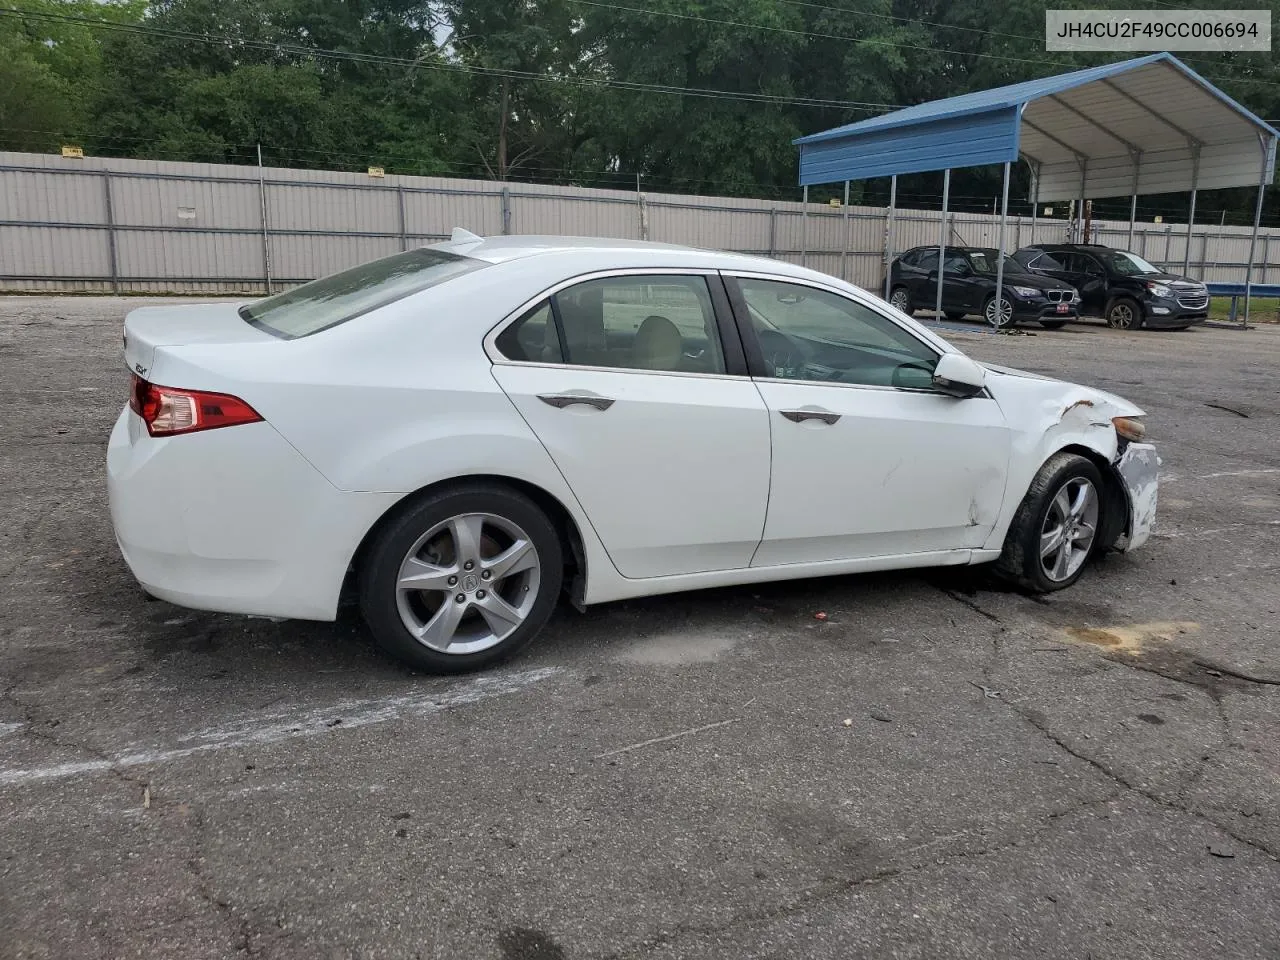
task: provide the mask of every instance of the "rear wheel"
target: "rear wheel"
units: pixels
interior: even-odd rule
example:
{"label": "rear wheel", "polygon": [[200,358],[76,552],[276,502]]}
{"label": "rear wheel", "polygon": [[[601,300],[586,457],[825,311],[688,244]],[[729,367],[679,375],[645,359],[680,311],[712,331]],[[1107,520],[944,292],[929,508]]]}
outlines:
{"label": "rear wheel", "polygon": [[909,316],[914,312],[911,305],[909,292],[906,287],[900,286],[892,289],[889,299],[889,303],[896,309]]}
{"label": "rear wheel", "polygon": [[997,329],[1004,329],[1013,326],[1013,310],[1011,302],[1006,298],[1001,298],[998,307],[994,295],[986,301],[983,310],[983,316],[987,323]]}
{"label": "rear wheel", "polygon": [[360,570],[360,609],[377,643],[388,653],[417,668],[436,673],[455,673],[487,667],[513,655],[534,638],[554,609],[563,577],[561,544],[553,524],[532,501],[511,489],[491,484],[473,484],[427,496],[404,511],[380,532]]}
{"label": "rear wheel", "polygon": [[1013,518],[996,571],[1003,576],[1034,592],[1050,592],[1070,586],[1081,576],[1088,560],[1100,543],[1098,533],[1103,514],[1103,481],[1097,467],[1087,458],[1063,451],[1050,458],[1036,476]]}
{"label": "rear wheel", "polygon": [[1112,302],[1106,313],[1106,322],[1109,327],[1122,330],[1135,329],[1142,325],[1142,314],[1141,309],[1137,302],[1131,298],[1121,297]]}

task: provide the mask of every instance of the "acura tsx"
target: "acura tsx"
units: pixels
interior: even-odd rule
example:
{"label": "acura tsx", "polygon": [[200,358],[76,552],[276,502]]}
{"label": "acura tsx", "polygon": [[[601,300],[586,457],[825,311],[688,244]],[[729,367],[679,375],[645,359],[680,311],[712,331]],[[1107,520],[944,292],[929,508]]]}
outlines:
{"label": "acura tsx", "polygon": [[1141,546],[1153,529],[1159,461],[1135,405],[1102,391],[973,361],[930,330],[857,287],[815,271],[768,259],[649,243],[581,238],[477,236],[457,229],[450,241],[395,254],[254,302],[137,308],[125,320],[124,353],[133,386],[107,447],[111,515],[122,556],[147,593],[192,608],[280,618],[335,619],[343,597],[355,598],[377,643],[412,665],[438,673],[476,669],[512,655],[536,636],[564,591],[575,605],[721,585],[924,566],[986,564],[1027,591],[1054,591],[1076,582],[1092,556]]}

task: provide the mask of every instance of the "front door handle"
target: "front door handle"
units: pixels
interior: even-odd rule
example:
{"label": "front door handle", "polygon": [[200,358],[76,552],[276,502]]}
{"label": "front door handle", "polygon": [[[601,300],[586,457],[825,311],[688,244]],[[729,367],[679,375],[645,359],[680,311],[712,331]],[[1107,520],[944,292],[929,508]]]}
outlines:
{"label": "front door handle", "polygon": [[601,411],[609,409],[614,403],[615,399],[592,395],[568,394],[538,394],[538,399],[547,404],[560,409],[576,404],[584,404]]}
{"label": "front door handle", "polygon": [[788,410],[780,411],[781,415],[792,422],[799,423],[809,420],[819,420],[828,425],[834,424],[840,419],[840,415],[829,411],[818,409],[801,409],[797,410]]}

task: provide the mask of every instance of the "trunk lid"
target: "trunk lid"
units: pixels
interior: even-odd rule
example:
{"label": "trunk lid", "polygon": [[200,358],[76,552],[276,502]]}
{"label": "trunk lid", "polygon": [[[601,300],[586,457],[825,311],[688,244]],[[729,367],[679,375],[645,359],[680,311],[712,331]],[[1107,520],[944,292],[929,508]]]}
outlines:
{"label": "trunk lid", "polygon": [[237,312],[246,300],[233,303],[167,305],[139,308],[132,311],[126,317],[124,328],[124,348],[126,364],[131,371],[146,379],[154,366],[156,347],[174,345],[256,343],[275,341],[273,336],[248,324]]}

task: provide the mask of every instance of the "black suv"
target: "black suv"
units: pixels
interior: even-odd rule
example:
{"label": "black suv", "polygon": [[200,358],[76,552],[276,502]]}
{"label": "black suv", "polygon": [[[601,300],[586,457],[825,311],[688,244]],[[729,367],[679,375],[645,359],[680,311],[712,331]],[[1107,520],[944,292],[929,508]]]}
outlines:
{"label": "black suv", "polygon": [[1079,290],[1082,301],[1080,311],[1083,315],[1104,317],[1109,326],[1120,329],[1139,328],[1184,329],[1205,319],[1208,315],[1209,297],[1204,283],[1164,272],[1134,253],[1100,245],[1041,244],[1020,249],[1013,258],[1031,272],[1070,284]]}
{"label": "black suv", "polygon": [[[948,247],[945,254],[942,307],[948,319],[957,320],[969,314],[979,314],[992,326],[1003,327],[1025,320],[1036,320],[1045,328],[1056,329],[1077,316],[1077,293],[1070,285],[1032,273],[1009,256],[1005,257],[1003,281],[1004,298],[998,313],[995,302],[997,251],[991,248]],[[938,247],[913,247],[894,260],[890,268],[890,304],[910,315],[917,309],[932,309],[936,302]]]}

